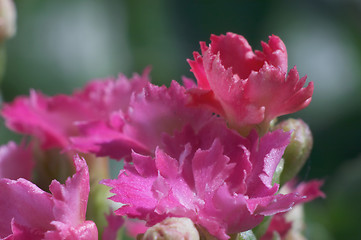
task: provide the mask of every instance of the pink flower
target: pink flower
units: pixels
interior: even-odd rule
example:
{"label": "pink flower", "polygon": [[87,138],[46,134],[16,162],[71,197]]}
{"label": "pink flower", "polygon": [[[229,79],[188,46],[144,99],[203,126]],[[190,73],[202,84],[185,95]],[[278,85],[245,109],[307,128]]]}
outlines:
{"label": "pink flower", "polygon": [[189,99],[185,92],[184,88],[174,81],[169,88],[163,86],[159,87],[148,83],[141,92],[133,95],[129,104],[128,111],[115,113],[110,116],[108,122],[103,120],[83,123],[78,125],[81,133],[80,135],[71,139],[74,148],[80,151],[94,153],[100,156],[109,156],[116,159],[130,156],[132,150],[145,154],[154,154],[155,147],[163,144],[163,137],[166,133],[171,135],[177,130],[182,129],[185,125],[189,124],[197,130],[212,118],[212,113],[205,109],[201,109],[187,106]]}
{"label": "pink flower", "polygon": [[34,166],[34,162],[31,147],[29,146],[26,147],[23,143],[19,146],[14,142],[10,141],[8,144],[0,146],[0,178],[8,178],[14,180],[20,178],[31,179],[32,171]]}
{"label": "pink flower", "polygon": [[64,186],[54,179],[49,188],[52,194],[45,192],[32,183],[24,179],[12,180],[5,178],[0,178],[0,213],[0,239],[29,239],[33,240],[38,239],[73,239],[86,240],[97,239],[98,236],[97,229],[94,223],[90,221],[85,221],[85,217],[89,190],[89,175],[87,166],[85,160],[75,156],[74,161],[76,168],[76,172],[72,178],[68,178]]}
{"label": "pink flower", "polygon": [[114,213],[144,220],[150,225],[156,224],[168,217],[186,217],[191,219],[194,223],[203,227],[211,234],[220,239],[228,239],[230,234],[248,230],[259,224],[265,216],[271,215],[289,210],[302,196],[295,194],[282,195],[277,193],[278,185],[271,182],[275,170],[289,141],[290,134],[277,131],[267,134],[260,139],[253,130],[247,139],[242,137],[238,133],[228,129],[222,120],[215,119],[196,131],[189,125],[172,137],[166,137],[163,149],[157,148],[154,158],[134,153],[132,155],[133,164],[126,164],[116,180],[104,180],[102,183],[113,188],[111,192],[115,194],[111,200],[125,204]]}
{"label": "pink flower", "polygon": [[273,240],[274,238],[274,232],[278,232],[277,233],[281,239],[284,239],[288,232],[291,230],[292,226],[292,222],[287,221],[284,213],[280,213],[275,215],[274,215],[271,220],[270,224],[265,234],[265,235],[262,236],[260,240]]}
{"label": "pink flower", "polygon": [[198,88],[190,89],[189,92],[193,98],[193,104],[198,105],[206,105],[214,111],[227,119],[232,126],[242,133],[248,134],[250,129],[254,128],[258,129],[260,133],[264,134],[268,127],[270,121],[276,117],[295,112],[304,108],[310,103],[313,91],[313,82],[303,89],[307,77],[300,78],[295,66],[287,76],[287,54],[286,49],[282,41],[276,36],[272,35],[267,43],[262,42],[263,51],[257,51],[253,52],[245,37],[231,33],[225,35],[215,36],[211,35],[211,44],[207,47],[204,41],[200,43],[203,57],[197,52],[194,53],[194,60],[188,60],[192,70],[197,80]]}
{"label": "pink flower", "polygon": [[96,80],[91,82],[82,90],[76,91],[72,96],[62,95],[57,95],[53,97],[49,97],[32,90],[29,97],[18,97],[11,103],[5,104],[1,112],[9,128],[17,132],[34,136],[39,140],[43,149],[57,147],[62,149],[68,147],[69,143],[69,137],[78,135],[78,128],[75,123],[84,121],[107,120],[113,111],[126,111],[132,94],[140,91],[148,81],[147,73],[150,71],[146,70],[142,76],[135,75],[132,79],[128,80],[125,76],[120,75],[118,79],[114,79]]}
{"label": "pink flower", "polygon": [[114,215],[113,212],[110,212],[110,214],[105,216],[108,223],[108,226],[104,228],[104,230],[102,236],[102,240],[116,240],[118,232],[120,229],[124,224],[124,218],[120,216]]}
{"label": "pink flower", "polygon": [[[297,216],[297,214],[292,213],[295,209],[289,212],[285,213],[285,212],[274,215],[266,232],[261,238],[261,240],[272,240],[275,232],[278,234],[281,239],[288,239],[287,236],[291,234],[291,231],[294,231],[294,234],[300,234],[298,231],[302,229],[297,229],[293,230],[293,221],[303,221],[298,218],[302,218],[302,216]],[[323,183],[323,181],[313,180],[309,182],[304,182],[300,183],[297,187],[294,187],[292,182],[287,183],[281,190],[281,191],[287,191],[287,192],[291,191],[300,195],[304,197],[297,201],[297,205],[301,204],[312,201],[316,198],[320,197],[324,198],[325,194],[319,190]]]}

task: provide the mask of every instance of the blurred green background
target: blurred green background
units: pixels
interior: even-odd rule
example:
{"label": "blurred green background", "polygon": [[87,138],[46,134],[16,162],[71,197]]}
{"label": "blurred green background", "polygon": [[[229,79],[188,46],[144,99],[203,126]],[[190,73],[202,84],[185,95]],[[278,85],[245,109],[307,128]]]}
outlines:
{"label": "blurred green background", "polygon": [[[314,97],[311,106],[293,116],[303,118],[310,126],[314,134],[314,149],[308,162],[299,176],[300,180],[309,180],[313,178],[325,179],[324,190],[328,197],[324,200],[318,200],[306,206],[308,226],[307,231],[309,239],[361,239],[359,227],[361,220],[361,139],[361,0],[349,0],[257,1],[155,0],[151,1],[123,0],[66,0],[62,1],[40,0],[17,0],[16,2],[18,13],[18,30],[16,36],[7,43],[7,70],[1,86],[4,101],[12,101],[16,95],[27,95],[31,88],[40,90],[46,94],[69,93],[85,84],[88,80],[116,75],[121,72],[130,77],[133,72],[141,73],[146,66],[152,66],[152,82],[158,84],[169,84],[170,80],[181,80],[181,76],[193,77],[186,60],[192,57],[192,51],[199,51],[199,41],[209,41],[210,34],[223,34],[229,31],[244,35],[255,49],[260,49],[260,40],[267,41],[270,34],[279,35],[286,45],[289,57],[289,69],[296,64],[301,76],[307,74],[309,81],[313,81],[315,85]],[[0,121],[0,143],[4,144],[10,139],[20,139],[16,135],[8,131]]]}

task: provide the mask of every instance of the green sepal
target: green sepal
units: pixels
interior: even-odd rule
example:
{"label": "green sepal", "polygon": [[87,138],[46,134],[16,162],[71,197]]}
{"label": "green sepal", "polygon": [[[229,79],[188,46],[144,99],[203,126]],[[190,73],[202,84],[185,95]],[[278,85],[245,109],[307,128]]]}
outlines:
{"label": "green sepal", "polygon": [[249,231],[242,232],[238,234],[237,240],[257,240],[257,239],[252,230],[247,230]]}
{"label": "green sepal", "polygon": [[257,239],[261,238],[266,232],[268,228],[272,218],[272,216],[266,216],[261,223],[254,228],[252,230]]}
{"label": "green sepal", "polygon": [[280,184],[280,181],[281,175],[284,169],[284,166],[285,160],[282,158],[277,166],[272,179],[272,185],[276,183],[279,184]]}
{"label": "green sepal", "polygon": [[273,231],[273,235],[272,240],[281,240],[281,238],[278,232],[275,231],[274,233]]}

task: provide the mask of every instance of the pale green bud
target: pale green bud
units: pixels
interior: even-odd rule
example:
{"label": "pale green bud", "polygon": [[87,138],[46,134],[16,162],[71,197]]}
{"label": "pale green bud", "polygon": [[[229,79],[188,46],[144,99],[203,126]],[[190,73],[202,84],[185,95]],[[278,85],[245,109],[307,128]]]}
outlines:
{"label": "pale green bud", "polygon": [[145,233],[141,239],[146,240],[199,240],[200,238],[199,234],[195,226],[192,221],[188,218],[178,218],[172,217],[166,219],[159,223],[149,228]]}
{"label": "pale green bud", "polygon": [[14,4],[12,0],[0,0],[0,43],[14,35],[16,31],[16,12]]}
{"label": "pale green bud", "polygon": [[299,119],[288,119],[276,125],[273,129],[282,129],[285,131],[293,131],[291,136],[290,143],[287,147],[284,153],[283,157],[285,161],[284,164],[284,168],[280,178],[280,183],[283,184],[295,177],[301,169],[305,163],[309,156],[313,145],[313,138],[310,129],[306,123]]}

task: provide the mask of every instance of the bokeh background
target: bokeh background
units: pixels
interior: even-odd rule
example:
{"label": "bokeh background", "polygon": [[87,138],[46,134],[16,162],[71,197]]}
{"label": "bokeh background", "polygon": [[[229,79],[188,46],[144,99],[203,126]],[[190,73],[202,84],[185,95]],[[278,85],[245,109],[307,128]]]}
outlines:
{"label": "bokeh background", "polygon": [[[18,28],[16,36],[7,43],[7,69],[1,88],[4,101],[12,101],[16,95],[27,95],[32,87],[49,95],[60,93],[70,94],[74,88],[79,88],[91,79],[115,76],[121,72],[130,77],[134,72],[141,73],[145,67],[152,66],[151,76],[153,83],[167,85],[172,80],[180,81],[182,76],[193,77],[186,60],[192,57],[192,51],[199,51],[199,41],[209,41],[210,34],[223,34],[229,31],[244,35],[255,49],[260,49],[260,40],[267,41],[270,34],[279,35],[286,45],[289,57],[289,68],[296,65],[301,75],[307,74],[308,80],[314,82],[315,88],[313,100],[309,107],[293,116],[303,118],[310,126],[314,135],[314,148],[310,158],[299,176],[299,180],[309,180],[313,178],[325,179],[324,190],[328,197],[306,205],[307,233],[309,239],[361,239],[360,225],[361,219],[361,55],[361,0],[309,0],[295,1],[289,0],[235,1],[187,0],[180,1],[164,0],[143,1],[139,0],[65,0],[61,1],[39,0],[17,0],[16,2],[18,13]],[[0,144],[5,144],[10,138],[20,140],[17,135],[8,131],[0,120]]]}

